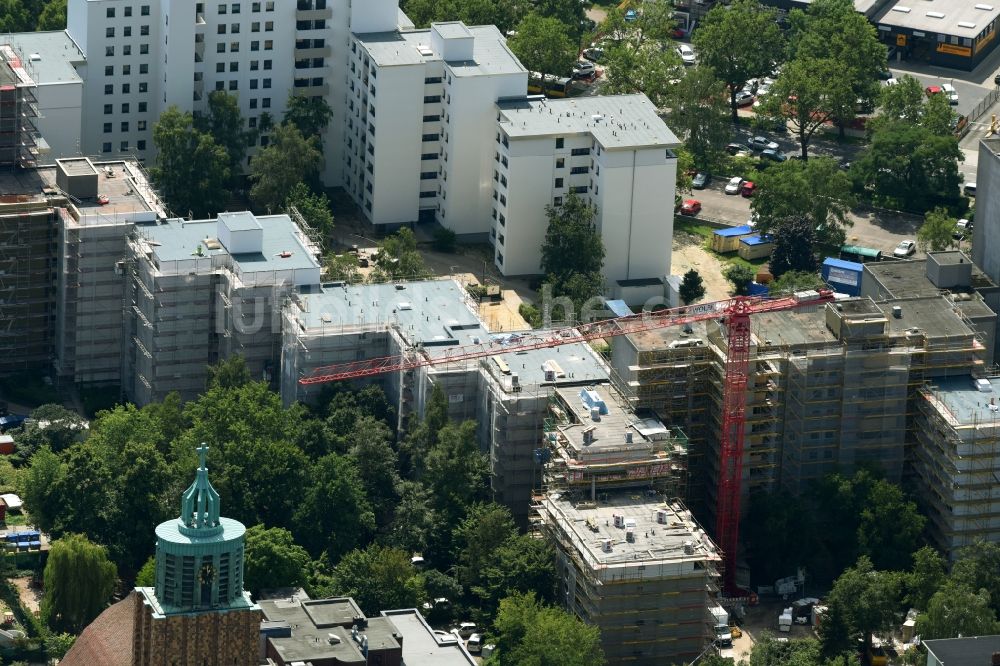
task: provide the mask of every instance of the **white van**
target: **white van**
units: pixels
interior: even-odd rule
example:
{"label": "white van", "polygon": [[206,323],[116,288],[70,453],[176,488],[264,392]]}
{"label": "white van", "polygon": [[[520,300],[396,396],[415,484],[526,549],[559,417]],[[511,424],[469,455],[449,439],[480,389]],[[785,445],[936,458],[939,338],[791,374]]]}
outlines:
{"label": "white van", "polygon": [[482,636],[478,633],[474,633],[469,637],[467,644],[467,649],[470,653],[475,654],[479,654],[482,650]]}

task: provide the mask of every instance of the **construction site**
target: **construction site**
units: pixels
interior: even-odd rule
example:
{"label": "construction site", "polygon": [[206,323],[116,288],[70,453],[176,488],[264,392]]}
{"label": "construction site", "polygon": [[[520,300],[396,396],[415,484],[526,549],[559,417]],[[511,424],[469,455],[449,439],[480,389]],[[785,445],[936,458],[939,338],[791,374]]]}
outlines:
{"label": "construction site", "polygon": [[919,388],[914,430],[918,443],[913,461],[923,510],[928,519],[929,530],[937,546],[954,562],[961,548],[980,540],[1000,542],[1000,377],[990,376],[973,380],[969,377],[941,379]]}

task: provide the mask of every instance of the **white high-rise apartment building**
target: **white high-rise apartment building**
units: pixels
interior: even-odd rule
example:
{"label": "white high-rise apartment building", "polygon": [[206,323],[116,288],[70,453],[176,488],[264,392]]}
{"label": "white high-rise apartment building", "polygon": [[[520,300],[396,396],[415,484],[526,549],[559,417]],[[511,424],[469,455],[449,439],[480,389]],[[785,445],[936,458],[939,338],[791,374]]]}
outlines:
{"label": "white high-rise apartment building", "polygon": [[84,81],[82,152],[89,154],[130,154],[151,163],[154,153],[152,129],[160,114],[173,105],[185,111],[207,112],[209,93],[220,89],[236,96],[250,129],[257,127],[265,113],[280,122],[289,94],[324,97],[336,113],[324,139],[328,157],[324,178],[329,185],[340,184],[341,123],[351,30],[393,30],[406,21],[394,0],[287,0],[204,2],[185,0],[69,0],[68,33],[86,55],[86,64],[79,68]]}

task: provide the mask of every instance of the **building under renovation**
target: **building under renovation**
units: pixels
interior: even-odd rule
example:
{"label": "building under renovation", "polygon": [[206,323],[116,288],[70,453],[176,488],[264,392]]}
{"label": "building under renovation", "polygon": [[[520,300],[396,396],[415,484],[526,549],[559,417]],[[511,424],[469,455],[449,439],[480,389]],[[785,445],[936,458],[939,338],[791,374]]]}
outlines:
{"label": "building under renovation", "polygon": [[928,528],[937,545],[954,561],[961,548],[981,539],[994,542],[1000,541],[1000,377],[973,378],[966,376],[939,379],[919,389],[918,408],[913,429],[917,440],[914,464],[924,511],[928,518]]}
{"label": "building under renovation", "polygon": [[[983,373],[985,350],[981,334],[948,296],[935,295],[878,302],[863,298],[752,316],[751,374],[749,378],[743,480],[743,493],[784,487],[796,493],[808,483],[836,470],[849,470],[861,462],[879,465],[889,479],[901,479],[912,425],[908,416],[915,411],[918,387],[937,378]],[[707,505],[694,505],[711,516],[717,474],[726,337],[719,322],[710,321],[613,338],[612,355],[616,383],[635,406],[653,410],[667,422],[679,425],[689,435],[690,498],[707,498]]]}
{"label": "building under renovation", "polygon": [[30,62],[24,60],[19,52],[10,43],[0,43],[0,169],[28,168],[37,165],[40,150],[44,145],[40,138],[34,122],[38,114],[37,109],[36,84],[30,73]]}

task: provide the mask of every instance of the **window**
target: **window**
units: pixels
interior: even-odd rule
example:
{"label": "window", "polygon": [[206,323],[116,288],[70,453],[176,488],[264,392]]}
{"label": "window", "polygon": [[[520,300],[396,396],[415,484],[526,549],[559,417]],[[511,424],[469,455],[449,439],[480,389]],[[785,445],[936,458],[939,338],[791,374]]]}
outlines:
{"label": "window", "polygon": [[425,104],[436,103],[440,103],[441,99],[441,95],[432,95],[428,96],[425,96],[423,100]]}
{"label": "window", "polygon": [[439,134],[433,133],[431,134],[426,134],[422,135],[422,141],[426,142],[439,141]]}
{"label": "window", "polygon": [[579,166],[571,168],[570,173],[573,174],[586,174],[588,171],[588,167],[584,166]]}
{"label": "window", "polygon": [[114,7],[108,7],[106,11],[106,17],[109,18],[115,18],[115,11],[116,11]]}
{"label": "window", "polygon": [[121,108],[121,112],[125,114],[129,113],[130,107],[129,103],[122,103]]}
{"label": "window", "polygon": [[130,56],[132,51],[131,47],[132,46],[127,44],[122,46],[122,54],[126,56]]}
{"label": "window", "polygon": [[267,51],[273,50],[273,41],[271,40],[265,40],[264,45],[264,50]]}
{"label": "window", "polygon": [[143,16],[149,16],[150,12],[150,6],[148,5],[142,5],[140,8],[140,15]]}
{"label": "window", "polygon": [[113,105],[111,104],[105,104],[104,107],[104,115],[108,115],[113,113]]}
{"label": "window", "polygon": [[561,206],[563,203],[563,197],[559,196],[553,198],[553,205],[557,206]]}
{"label": "window", "polygon": [[225,71],[225,63],[220,62],[216,64],[216,71],[217,73],[221,73]]}
{"label": "window", "polygon": [[271,104],[271,98],[262,98],[262,108],[270,108]]}
{"label": "window", "polygon": [[147,82],[140,82],[138,88],[139,93],[144,93],[148,92],[148,86]]}
{"label": "window", "polygon": [[271,88],[271,84],[272,80],[269,78],[264,78],[262,83],[262,87],[266,89],[267,89]]}
{"label": "window", "polygon": [[140,25],[140,36],[148,36],[150,32],[150,29],[148,24],[144,25]]}
{"label": "window", "polygon": [[271,70],[272,68],[272,60],[265,59],[263,62],[263,69],[266,70]]}
{"label": "window", "polygon": [[121,90],[122,94],[129,94],[130,92],[130,84],[126,83],[121,85]]}
{"label": "window", "polygon": [[215,84],[215,90],[218,91],[223,91],[225,87],[225,83],[222,81],[216,81]]}
{"label": "window", "polygon": [[106,57],[113,57],[115,52],[113,46],[106,46]]}
{"label": "window", "polygon": [[251,60],[250,63],[250,70],[253,71],[257,71],[259,68],[259,61],[257,60]]}
{"label": "window", "polygon": [[139,48],[139,52],[141,55],[145,55],[149,53],[149,45],[147,44],[140,44]]}
{"label": "window", "polygon": [[426,77],[425,80],[425,84],[439,84],[443,81],[441,77]]}
{"label": "window", "polygon": [[270,32],[274,30],[274,25],[273,21],[266,21],[265,24],[265,32]]}
{"label": "window", "polygon": [[231,10],[232,14],[239,14],[240,12],[240,4],[238,3],[232,3],[231,6]]}
{"label": "window", "polygon": [[225,44],[221,42],[217,44],[217,53],[224,53],[225,51]]}
{"label": "window", "polygon": [[147,103],[145,102],[139,102],[138,105],[138,112],[142,113],[147,111]]}
{"label": "window", "polygon": [[557,158],[556,163],[556,168],[559,169],[563,169],[565,166],[565,162],[564,158]]}
{"label": "window", "polygon": [[122,66],[122,74],[128,76],[126,75],[130,75],[131,71],[131,66],[126,64]]}
{"label": "window", "polygon": [[564,179],[562,178],[556,178],[555,181],[555,185],[554,183],[555,188],[562,188],[564,185]]}
{"label": "window", "polygon": [[228,87],[230,91],[234,91],[238,89],[238,82],[235,80],[230,80],[229,83]]}
{"label": "window", "polygon": [[236,23],[232,23],[230,27],[230,33],[233,34],[239,34],[240,30],[240,24]]}
{"label": "window", "polygon": [[105,153],[110,153],[112,150],[112,146],[111,142],[104,142],[102,145],[102,152]]}
{"label": "window", "polygon": [[556,141],[556,149],[560,149],[564,148],[564,139],[562,138],[557,138]]}
{"label": "window", "polygon": [[106,95],[110,95],[114,94],[114,92],[113,88],[114,88],[113,84],[106,84],[104,87],[104,94]]}
{"label": "window", "polygon": [[251,79],[249,83],[250,90],[254,90],[258,89],[258,79]]}
{"label": "window", "polygon": [[106,38],[113,38],[115,35],[115,31],[114,27],[107,27],[106,30]]}
{"label": "window", "polygon": [[260,32],[260,22],[252,22],[251,27],[251,32]]}
{"label": "window", "polygon": [[249,108],[252,109],[256,109],[258,106],[258,101],[255,97],[250,100]]}
{"label": "window", "polygon": [[105,68],[104,72],[105,76],[113,76],[114,74],[114,67],[109,65],[104,67]]}
{"label": "window", "polygon": [[129,123],[128,121],[125,121],[121,122],[121,131],[124,132],[128,132],[129,130]]}
{"label": "window", "polygon": [[228,9],[226,4],[219,4],[218,7],[218,14],[226,14]]}
{"label": "window", "polygon": [[260,49],[260,42],[258,41],[252,41],[250,47],[252,52],[253,51],[259,51]]}
{"label": "window", "polygon": [[129,150],[129,142],[126,140],[124,140],[120,142],[120,149],[123,153]]}
{"label": "window", "polygon": [[421,155],[421,160],[424,161],[434,160],[438,157],[437,153],[425,153]]}
{"label": "window", "polygon": [[440,120],[440,115],[427,115],[423,116],[423,122],[436,122]]}
{"label": "window", "polygon": [[124,9],[124,16],[127,17],[131,17],[132,15],[132,7],[127,5]]}
{"label": "window", "polygon": [[228,71],[233,72],[237,72],[239,67],[239,63],[236,61],[230,62]]}
{"label": "window", "polygon": [[137,121],[137,130],[140,131],[145,131],[147,128],[147,122],[144,120],[139,120],[141,121]]}
{"label": "window", "polygon": [[571,155],[576,156],[582,156],[590,154],[590,148],[577,148],[571,150]]}
{"label": "window", "polygon": [[108,133],[112,132],[112,123],[104,123],[103,126],[103,131],[104,133]]}
{"label": "window", "polygon": [[217,34],[221,35],[226,34],[227,30],[227,28],[226,24],[219,24],[217,27]]}

